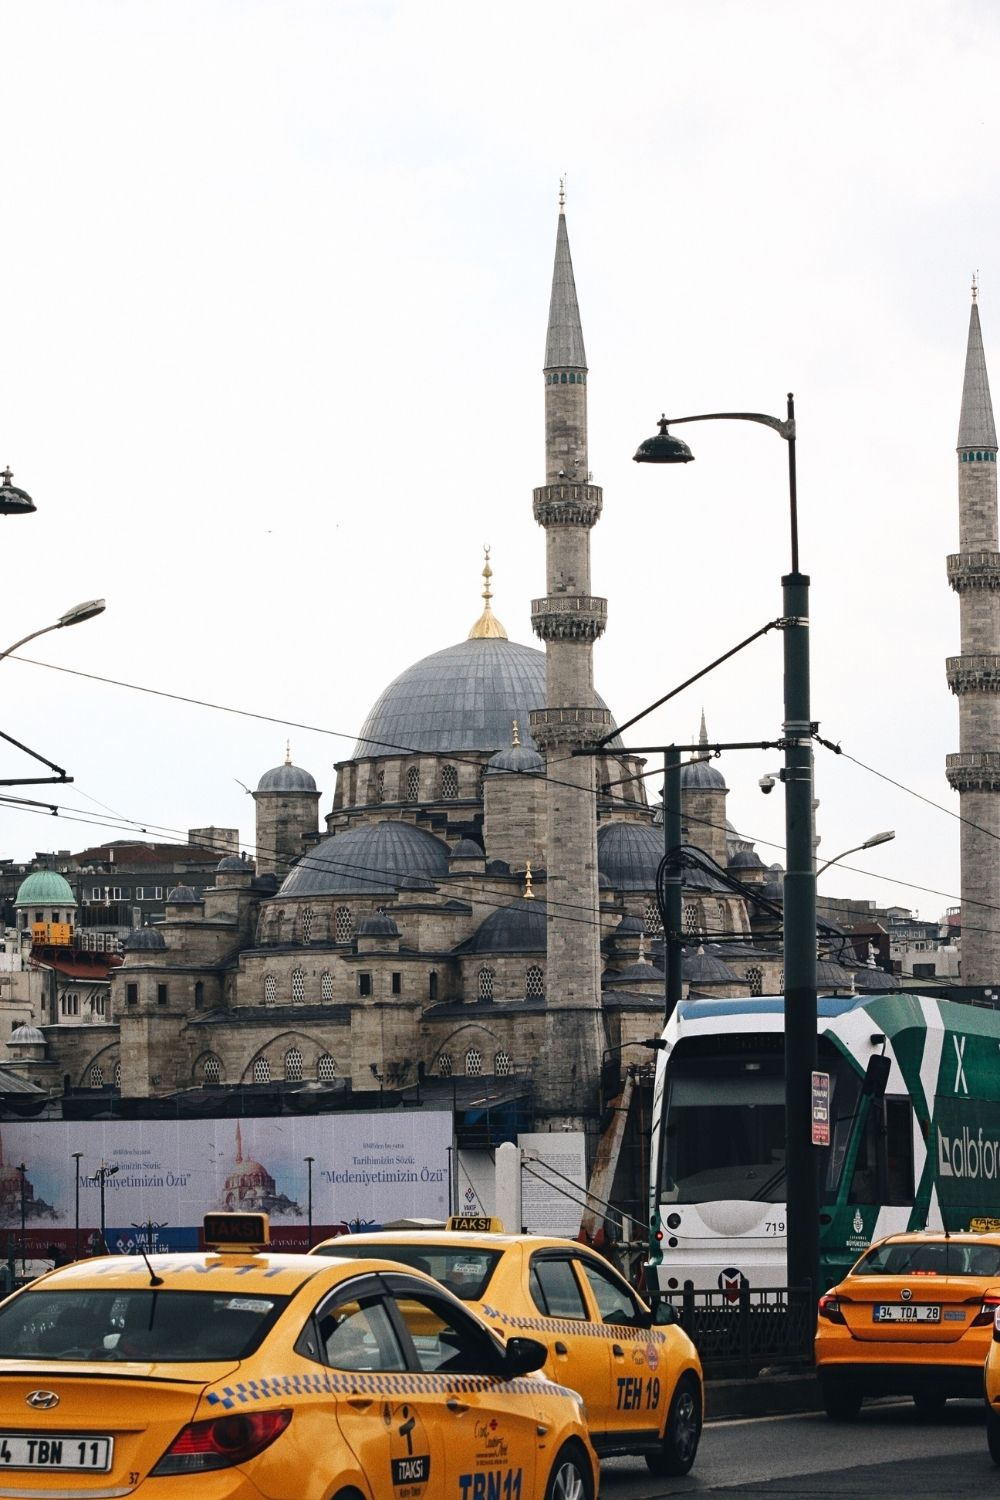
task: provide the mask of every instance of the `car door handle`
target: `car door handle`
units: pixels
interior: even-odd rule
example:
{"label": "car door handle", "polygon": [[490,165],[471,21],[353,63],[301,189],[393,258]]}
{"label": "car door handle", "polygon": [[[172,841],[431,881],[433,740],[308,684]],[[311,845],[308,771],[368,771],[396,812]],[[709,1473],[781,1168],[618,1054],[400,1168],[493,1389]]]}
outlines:
{"label": "car door handle", "polygon": [[554,1345],[554,1352],[559,1355],[566,1355],[569,1353],[566,1345],[560,1341],[557,1341]]}
{"label": "car door handle", "polygon": [[618,1343],[614,1343],[612,1347],[612,1352],[615,1357],[624,1358],[624,1349]]}
{"label": "car door handle", "polygon": [[469,1408],[468,1404],[460,1401],[454,1397],[450,1397],[446,1404],[448,1410],[460,1414],[466,1412]]}
{"label": "car door handle", "polygon": [[356,1411],[365,1411],[373,1405],[373,1397],[353,1394],[347,1397],[347,1404]]}

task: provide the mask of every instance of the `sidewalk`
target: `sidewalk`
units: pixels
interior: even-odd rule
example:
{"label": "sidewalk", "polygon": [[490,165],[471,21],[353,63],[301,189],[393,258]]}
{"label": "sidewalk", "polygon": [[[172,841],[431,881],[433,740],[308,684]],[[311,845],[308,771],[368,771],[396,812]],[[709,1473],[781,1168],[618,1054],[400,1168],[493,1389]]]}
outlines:
{"label": "sidewalk", "polygon": [[754,1417],[796,1412],[819,1411],[823,1409],[814,1369],[798,1370],[776,1367],[762,1372],[754,1378],[742,1380],[707,1380],[705,1386],[705,1420],[709,1421],[740,1417]]}

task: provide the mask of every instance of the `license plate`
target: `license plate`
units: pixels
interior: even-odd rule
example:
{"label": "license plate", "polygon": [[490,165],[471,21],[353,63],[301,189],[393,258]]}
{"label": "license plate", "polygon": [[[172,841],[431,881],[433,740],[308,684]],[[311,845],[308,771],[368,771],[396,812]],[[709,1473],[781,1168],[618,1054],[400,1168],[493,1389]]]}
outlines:
{"label": "license plate", "polygon": [[940,1306],[931,1304],[876,1304],[873,1309],[873,1321],[878,1322],[923,1322],[936,1323],[940,1321],[941,1315]]}
{"label": "license plate", "polygon": [[113,1452],[113,1439],[105,1436],[100,1437],[55,1433],[43,1435],[0,1432],[0,1469],[63,1470],[106,1472],[110,1470]]}

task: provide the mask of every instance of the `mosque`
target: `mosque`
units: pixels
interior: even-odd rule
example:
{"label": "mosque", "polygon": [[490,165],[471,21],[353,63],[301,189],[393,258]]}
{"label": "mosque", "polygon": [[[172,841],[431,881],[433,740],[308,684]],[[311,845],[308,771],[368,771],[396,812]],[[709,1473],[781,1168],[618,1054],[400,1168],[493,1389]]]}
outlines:
{"label": "mosque", "polygon": [[[662,920],[655,889],[664,849],[663,810],[647,802],[642,760],[624,751],[609,710],[593,686],[593,645],[606,628],[607,602],[590,594],[590,544],[604,498],[591,479],[587,451],[587,366],[565,215],[560,203],[544,366],[546,474],[533,495],[533,516],[545,532],[546,588],[531,610],[541,649],[511,641],[493,608],[493,573],[487,553],[480,609],[465,638],[409,666],[376,697],[350,758],[337,765],[334,795],[320,827],[320,791],[313,776],[289,757],[262,776],[256,789],[256,862],[229,852],[201,893],[181,884],[168,891],[163,921],[134,930],[110,979],[110,1008],[99,1024],[18,1028],[8,1042],[7,1070],[54,1095],[97,1078],[125,1100],[182,1101],[189,1112],[219,1113],[227,1096],[268,1100],[268,1108],[338,1110],[378,1095],[462,1107],[515,1099],[520,1128],[585,1130],[593,1151],[608,1102],[608,1061],[648,1064],[651,1055],[635,1044],[657,1033],[663,1017]],[[712,762],[703,718],[700,752],[682,768],[682,838],[700,855],[684,869],[684,991],[728,996],[781,990],[780,867],[768,867],[726,821],[726,781]],[[847,952],[845,962],[823,961],[820,980],[830,991],[889,985]]]}

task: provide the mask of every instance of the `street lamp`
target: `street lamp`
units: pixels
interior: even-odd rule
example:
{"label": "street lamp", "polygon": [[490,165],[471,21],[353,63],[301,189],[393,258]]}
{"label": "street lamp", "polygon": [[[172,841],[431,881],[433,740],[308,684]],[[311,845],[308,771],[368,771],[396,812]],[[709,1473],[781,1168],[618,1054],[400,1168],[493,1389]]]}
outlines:
{"label": "street lamp", "polygon": [[95,1175],[99,1181],[100,1193],[100,1240],[102,1253],[108,1254],[105,1236],[105,1185],[107,1178],[118,1173],[119,1169],[118,1164],[107,1165],[103,1160]]}
{"label": "street lamp", "polygon": [[73,1152],[75,1179],[75,1252],[74,1257],[76,1261],[80,1259],[80,1163],[83,1152]]}
{"label": "street lamp", "polygon": [[783,734],[786,838],[783,939],[785,999],[785,1046],[787,1278],[789,1287],[815,1287],[818,1270],[818,1186],[816,1162],[812,1152],[812,1076],[817,1064],[816,937],[816,882],[812,841],[813,789],[810,698],[809,616],[809,578],[799,570],[794,398],[788,393],[786,419],[754,412],[719,412],[659,420],[659,433],[641,444],[634,456],[636,463],[688,463],[695,457],[686,443],[670,434],[668,427],[694,421],[745,420],[770,427],[787,443],[791,571],[782,577],[782,615],[784,682]]}
{"label": "street lamp", "polygon": [[0,652],[0,661],[28,642],[46,633],[84,622],[104,612],[106,605],[104,598],[86,601],[68,610],[56,622],[30,633]]}
{"label": "street lamp", "polygon": [[895,830],[885,830],[872,835],[861,844],[845,850],[822,864],[816,871],[817,877],[831,865],[852,854],[892,841],[895,837]]}
{"label": "street lamp", "polygon": [[313,1165],[315,1158],[312,1156],[306,1156],[305,1161],[307,1166],[308,1178],[307,1216],[308,1228],[308,1235],[307,1248],[311,1249],[313,1222],[312,1176]]}
{"label": "street lamp", "polygon": [[23,490],[11,484],[13,475],[8,465],[0,474],[0,515],[22,515],[35,512],[36,507],[30,496]]}

